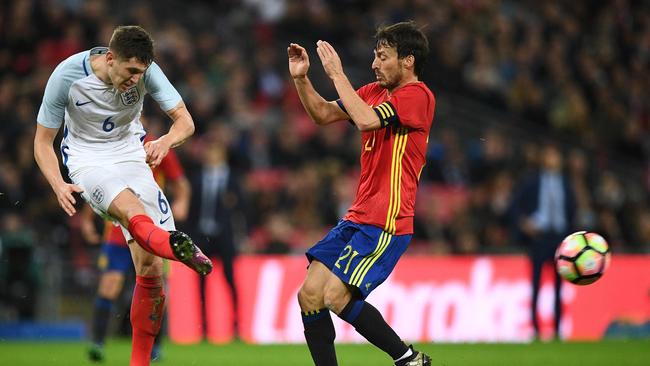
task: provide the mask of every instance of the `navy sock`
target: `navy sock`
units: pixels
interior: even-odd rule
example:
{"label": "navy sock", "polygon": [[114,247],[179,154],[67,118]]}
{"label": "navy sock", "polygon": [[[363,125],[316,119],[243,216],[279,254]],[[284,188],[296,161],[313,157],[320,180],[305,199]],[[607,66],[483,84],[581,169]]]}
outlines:
{"label": "navy sock", "polygon": [[316,311],[302,312],[302,316],[305,338],[313,360],[316,366],[338,366],[334,347],[335,331],[330,314],[328,309],[321,309]]}
{"label": "navy sock", "polygon": [[357,300],[353,299],[346,306],[338,316],[353,326],[358,333],[365,337],[368,341],[388,354],[395,360],[401,357],[408,351],[408,347],[395,332],[386,322],[378,310],[368,303],[362,300]]}
{"label": "navy sock", "polygon": [[103,344],[105,340],[107,333],[108,328],[109,320],[111,313],[113,302],[112,300],[101,297],[97,297],[94,304],[93,320],[92,335],[92,339],[94,343],[99,344]]}

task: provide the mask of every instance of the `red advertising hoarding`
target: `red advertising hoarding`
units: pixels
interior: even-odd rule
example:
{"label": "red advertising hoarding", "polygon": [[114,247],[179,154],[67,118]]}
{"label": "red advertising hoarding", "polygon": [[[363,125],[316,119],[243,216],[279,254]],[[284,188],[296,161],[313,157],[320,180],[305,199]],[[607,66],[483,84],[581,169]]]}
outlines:
{"label": "red advertising hoarding", "polygon": [[[530,322],[530,265],[524,256],[471,256],[465,257],[403,257],[390,278],[366,299],[380,310],[401,337],[408,341],[422,342],[525,342],[530,340],[533,334]],[[238,300],[239,338],[251,343],[296,343],[304,341],[302,323],[296,295],[304,277],[307,263],[303,256],[245,256],[239,258],[235,266]],[[576,286],[565,282],[562,290],[563,316],[561,331],[564,339],[579,340],[600,340],[610,322],[623,319],[637,322],[650,320],[650,256],[617,255],[613,257],[611,266],[602,279],[590,286]],[[169,336],[174,342],[191,343],[201,341],[204,336],[212,343],[229,342],[234,337],[233,321],[234,314],[230,294],[219,265],[205,280],[204,309],[202,307],[198,274],[174,262],[169,278],[168,304]],[[538,310],[543,336],[550,336],[552,328],[553,298],[551,266],[544,272]],[[333,316],[337,335],[337,342],[360,342],[365,341],[347,324]]]}

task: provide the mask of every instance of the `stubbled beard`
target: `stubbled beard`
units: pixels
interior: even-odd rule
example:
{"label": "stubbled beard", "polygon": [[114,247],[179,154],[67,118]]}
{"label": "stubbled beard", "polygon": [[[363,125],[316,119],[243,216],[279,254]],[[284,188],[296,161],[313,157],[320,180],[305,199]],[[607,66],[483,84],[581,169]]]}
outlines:
{"label": "stubbled beard", "polygon": [[393,88],[397,87],[398,83],[395,79],[387,80],[389,79],[384,79],[384,80],[379,82],[379,85],[383,88],[390,90],[395,89]]}
{"label": "stubbled beard", "polygon": [[401,72],[397,72],[394,76],[395,77],[389,78],[385,77],[382,79],[384,80],[379,82],[380,86],[386,89],[391,90],[395,89],[399,84],[399,83],[402,78],[402,74]]}

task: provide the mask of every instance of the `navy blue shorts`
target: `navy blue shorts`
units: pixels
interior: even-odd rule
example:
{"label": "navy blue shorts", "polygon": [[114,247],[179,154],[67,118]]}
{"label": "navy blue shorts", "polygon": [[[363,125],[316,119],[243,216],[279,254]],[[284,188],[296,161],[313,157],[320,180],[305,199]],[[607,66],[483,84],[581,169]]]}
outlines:
{"label": "navy blue shorts", "polygon": [[98,267],[102,272],[115,271],[121,272],[125,274],[133,269],[131,254],[129,248],[125,246],[107,243],[103,243],[102,246],[100,255],[98,259]]}
{"label": "navy blue shorts", "polygon": [[350,221],[342,220],[324,238],[308,250],[306,254],[310,262],[315,259],[327,266],[330,270],[344,282],[358,288],[364,299],[378,286],[385,281],[392,271],[400,257],[406,250],[412,235],[392,235],[375,226],[369,225],[357,224]]}

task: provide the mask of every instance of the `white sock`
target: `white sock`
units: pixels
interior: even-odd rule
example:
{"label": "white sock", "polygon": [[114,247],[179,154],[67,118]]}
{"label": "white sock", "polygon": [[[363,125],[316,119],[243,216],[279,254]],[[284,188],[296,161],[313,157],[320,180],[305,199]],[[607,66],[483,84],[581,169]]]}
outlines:
{"label": "white sock", "polygon": [[396,360],[394,361],[397,362],[398,362],[407,358],[414,354],[411,348],[407,348],[409,349],[406,352],[406,353]]}

